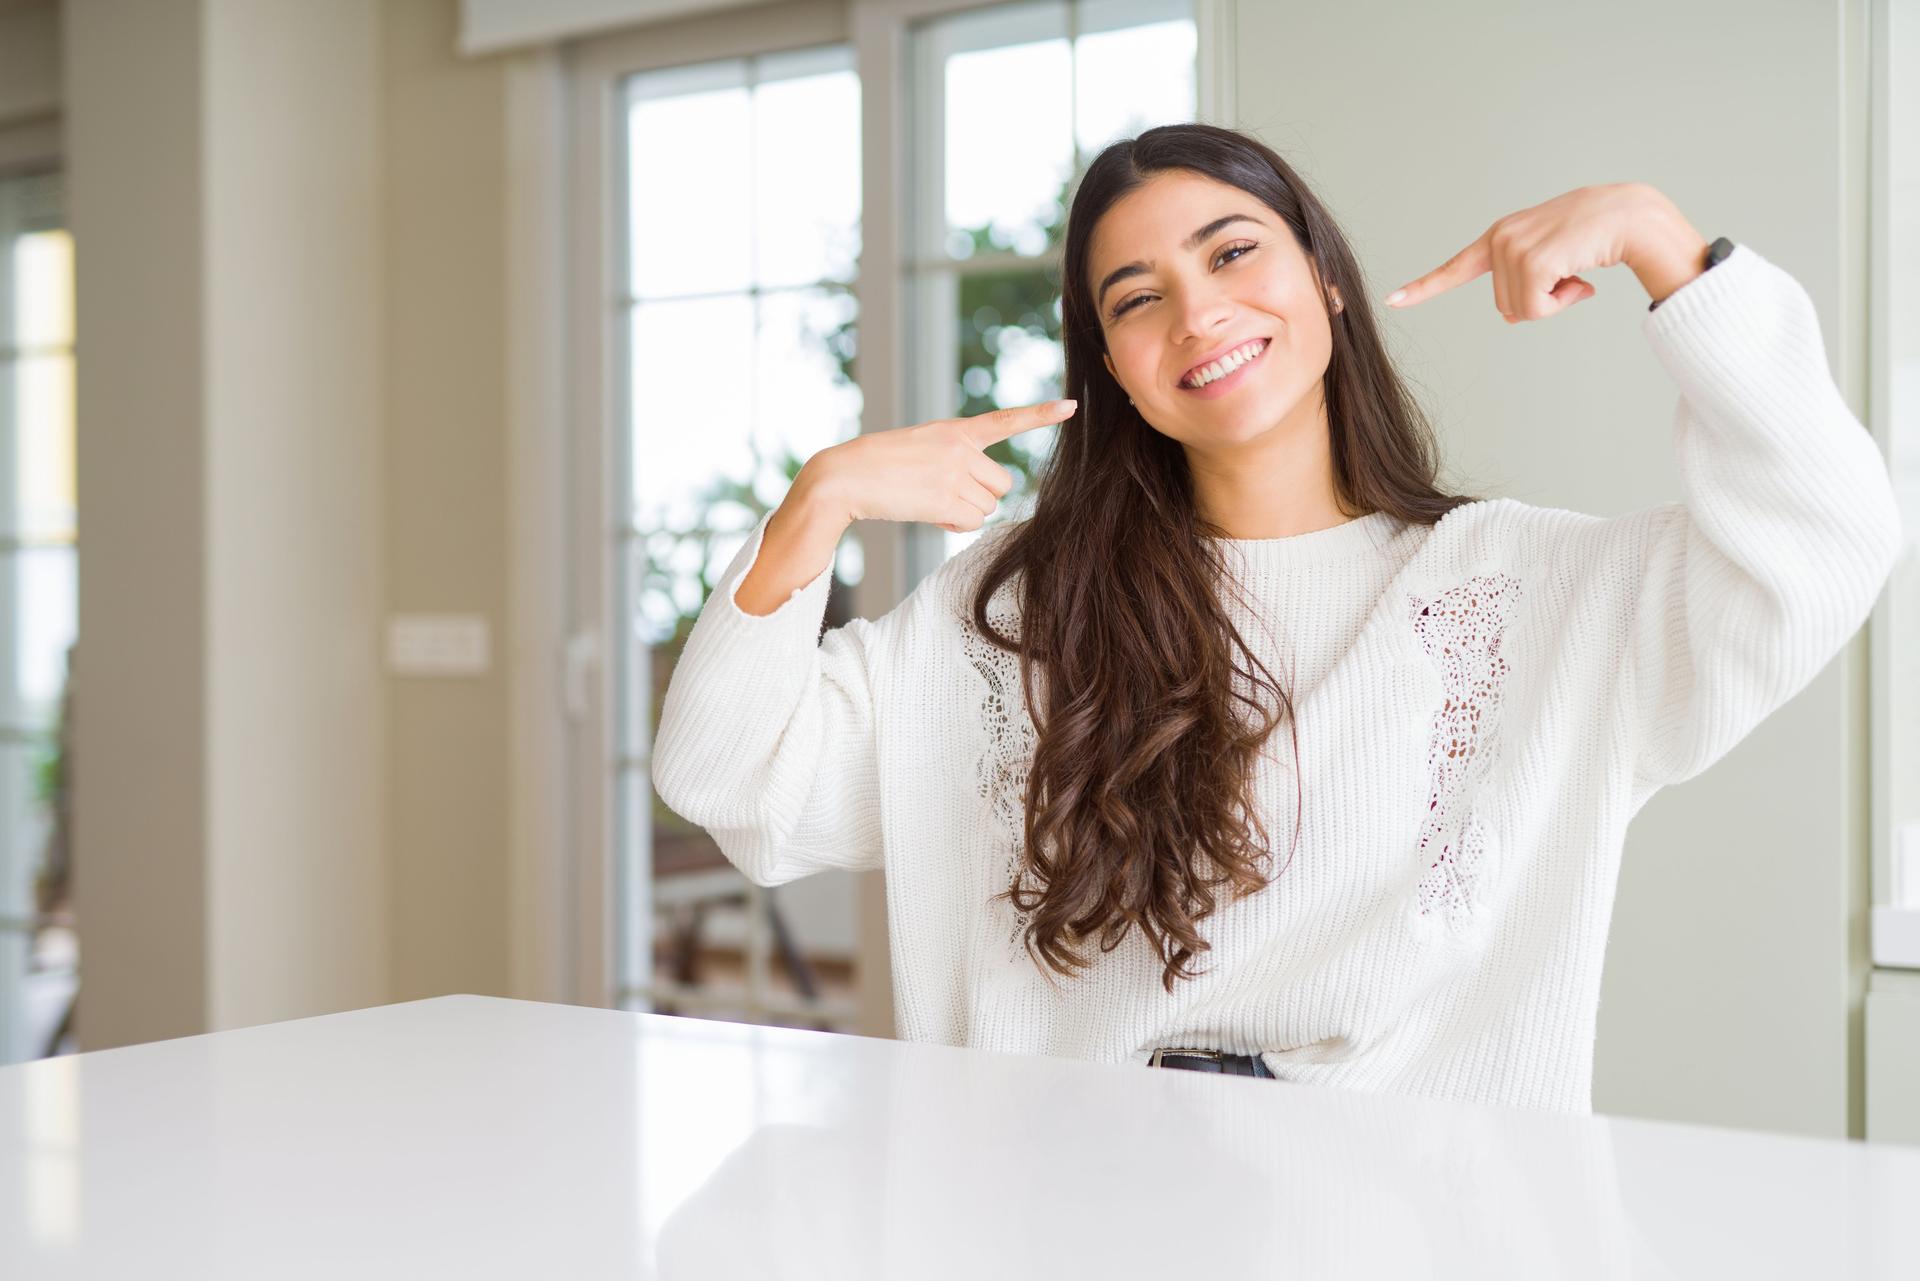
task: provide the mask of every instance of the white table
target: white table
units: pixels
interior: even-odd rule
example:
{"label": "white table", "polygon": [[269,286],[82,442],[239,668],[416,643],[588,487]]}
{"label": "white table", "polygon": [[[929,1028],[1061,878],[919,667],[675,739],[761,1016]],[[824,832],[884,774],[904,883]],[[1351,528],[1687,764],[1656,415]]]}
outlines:
{"label": "white table", "polygon": [[5,1277],[384,1278],[1119,1278],[1411,1278],[1920,1277],[1920,1149],[1638,1121],[1564,1116],[1200,1074],[470,996],[451,996],[0,1068],[0,1274]]}

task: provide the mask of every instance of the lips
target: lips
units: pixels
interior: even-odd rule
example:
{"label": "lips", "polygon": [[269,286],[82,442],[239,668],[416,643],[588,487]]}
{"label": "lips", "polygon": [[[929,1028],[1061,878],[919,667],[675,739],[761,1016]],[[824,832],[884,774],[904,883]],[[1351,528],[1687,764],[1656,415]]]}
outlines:
{"label": "lips", "polygon": [[1264,337],[1254,337],[1226,345],[1196,363],[1181,376],[1178,383],[1185,390],[1202,390],[1193,381],[1204,373],[1210,374],[1214,383],[1230,375],[1264,353],[1271,340]]}

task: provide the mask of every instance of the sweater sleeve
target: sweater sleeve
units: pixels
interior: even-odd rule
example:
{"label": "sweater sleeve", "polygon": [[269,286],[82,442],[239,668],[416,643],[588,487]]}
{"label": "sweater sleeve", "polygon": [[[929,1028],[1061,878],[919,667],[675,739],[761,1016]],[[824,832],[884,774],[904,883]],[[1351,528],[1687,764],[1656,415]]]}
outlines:
{"label": "sweater sleeve", "polygon": [[1817,675],[1867,619],[1898,554],[1903,533],[1888,471],[1874,440],[1845,403],[1831,376],[1813,301],[1796,279],[1746,245],[1738,245],[1729,257],[1678,289],[1642,322],[1643,331],[1681,391],[1672,430],[1684,500],[1612,521],[1607,558],[1628,578],[1629,615],[1622,684],[1630,717],[1635,787],[1642,795],[1702,773]]}
{"label": "sweater sleeve", "polygon": [[734,597],[758,556],[770,514],[762,518],[704,603],[670,679],[651,753],[651,776],[658,795],[679,815],[706,828],[732,863],[753,883],[771,887],[826,869],[867,870],[882,867],[881,811],[871,668],[880,625],[860,618],[821,634],[832,564],[766,616],[747,614]]}

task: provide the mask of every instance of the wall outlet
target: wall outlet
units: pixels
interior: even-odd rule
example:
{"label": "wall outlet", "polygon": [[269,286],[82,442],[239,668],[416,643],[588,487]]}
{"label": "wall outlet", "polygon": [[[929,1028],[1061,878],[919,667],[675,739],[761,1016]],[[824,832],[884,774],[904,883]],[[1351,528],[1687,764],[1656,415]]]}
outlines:
{"label": "wall outlet", "polygon": [[486,618],[476,615],[418,614],[394,616],[388,620],[387,663],[390,673],[405,676],[476,676],[488,672],[490,664],[489,630]]}

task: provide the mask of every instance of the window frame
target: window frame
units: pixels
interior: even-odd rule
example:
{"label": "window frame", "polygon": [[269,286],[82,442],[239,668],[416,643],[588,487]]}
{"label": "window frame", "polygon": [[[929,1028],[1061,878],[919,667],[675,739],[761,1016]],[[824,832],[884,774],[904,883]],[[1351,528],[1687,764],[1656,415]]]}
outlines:
{"label": "window frame", "polygon": [[[1853,192],[1862,204],[1867,234],[1855,248],[1866,289],[1860,357],[1865,363],[1866,425],[1885,456],[1904,516],[1920,506],[1920,415],[1900,397],[1896,371],[1907,354],[1920,348],[1920,336],[1910,323],[1911,309],[1878,283],[1898,280],[1901,267],[1920,253],[1905,232],[1920,224],[1920,211],[1897,204],[1896,197],[1920,170],[1900,147],[1908,121],[1918,115],[1911,92],[1896,95],[1898,56],[1920,44],[1914,25],[1920,17],[1889,0],[1871,0],[1861,52],[1867,127]],[[1897,931],[1893,856],[1900,834],[1920,827],[1920,687],[1911,678],[1913,664],[1896,657],[1911,651],[1920,622],[1920,596],[1911,589],[1916,569],[1904,556],[1871,611],[1867,625],[1866,701],[1868,729],[1867,780],[1869,859],[1866,894],[1870,904],[1868,951],[1878,968],[1914,966],[1920,959],[1903,953],[1888,961],[1880,959],[1894,950],[1879,933]]]}

